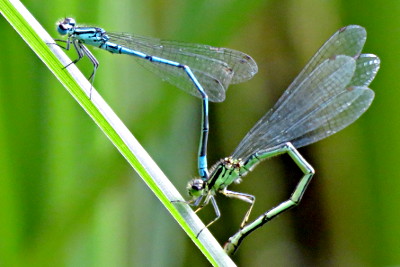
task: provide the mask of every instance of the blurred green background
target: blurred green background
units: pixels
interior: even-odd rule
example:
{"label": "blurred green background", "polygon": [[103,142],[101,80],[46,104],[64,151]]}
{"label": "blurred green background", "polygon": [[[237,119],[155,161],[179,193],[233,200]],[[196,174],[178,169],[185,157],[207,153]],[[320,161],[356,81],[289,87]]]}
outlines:
{"label": "blurred green background", "polygon": [[[399,162],[400,146],[399,74],[400,68],[400,1],[310,0],[287,1],[224,0],[182,1],[177,0],[63,1],[41,1],[25,0],[24,4],[46,29],[56,38],[55,21],[66,16],[74,16],[78,23],[103,27],[107,30],[129,32],[148,36],[228,47],[243,51],[251,55],[259,64],[259,73],[248,83],[230,86],[225,103],[211,104],[211,128],[209,150],[210,166],[221,157],[228,156],[250,128],[273,104],[319,47],[340,27],[350,24],[359,24],[367,29],[368,37],[364,52],[377,54],[382,60],[381,69],[371,87],[377,93],[373,105],[357,122],[334,136],[300,150],[317,172],[300,206],[282,215],[247,238],[233,259],[240,266],[390,266],[400,265],[400,166]],[[0,266],[208,266],[207,261],[124,159],[4,19],[0,18],[1,47],[0,73]],[[145,71],[130,58],[96,50],[95,54],[101,64],[96,77],[95,86],[184,196],[187,181],[196,175],[196,156],[199,133],[200,101]],[[288,157],[280,157],[263,163],[232,190],[254,194],[257,198],[252,219],[289,196],[301,174]],[[217,197],[223,217],[209,229],[222,244],[237,230],[248,205],[239,201]],[[90,74],[92,66],[87,59],[77,65],[86,75]],[[199,214],[205,223],[213,217],[213,210],[209,207]],[[74,59],[77,55],[72,51],[69,56]]]}

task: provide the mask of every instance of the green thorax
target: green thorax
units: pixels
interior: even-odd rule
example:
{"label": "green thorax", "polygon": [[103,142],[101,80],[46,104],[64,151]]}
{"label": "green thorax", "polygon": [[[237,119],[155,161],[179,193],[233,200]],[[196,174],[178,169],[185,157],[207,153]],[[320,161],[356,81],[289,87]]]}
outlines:
{"label": "green thorax", "polygon": [[218,191],[222,190],[234,182],[239,182],[243,172],[243,162],[239,159],[233,159],[232,157],[228,157],[223,159],[215,165],[211,170],[211,174],[209,178],[206,182],[209,191]]}

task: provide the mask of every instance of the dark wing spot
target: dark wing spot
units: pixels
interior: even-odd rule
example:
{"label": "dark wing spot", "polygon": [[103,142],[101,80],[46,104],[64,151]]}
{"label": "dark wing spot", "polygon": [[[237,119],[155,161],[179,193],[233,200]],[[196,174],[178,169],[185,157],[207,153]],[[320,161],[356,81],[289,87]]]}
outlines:
{"label": "dark wing spot", "polygon": [[346,27],[342,27],[341,30],[340,28],[338,32],[340,33],[344,32],[347,28],[347,26],[344,26]]}

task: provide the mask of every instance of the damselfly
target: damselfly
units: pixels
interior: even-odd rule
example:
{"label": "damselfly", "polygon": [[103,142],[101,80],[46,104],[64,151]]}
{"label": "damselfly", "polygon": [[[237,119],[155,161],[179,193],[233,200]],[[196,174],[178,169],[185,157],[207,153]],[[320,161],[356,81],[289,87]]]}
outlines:
{"label": "damselfly", "polygon": [[58,32],[62,35],[67,35],[67,40],[55,40],[67,43],[65,49],[69,50],[72,43],[79,57],[66,66],[76,63],[86,55],[90,60],[95,68],[89,78],[93,82],[99,63],[94,56],[85,45],[90,45],[103,49],[112,53],[129,55],[137,58],[139,63],[165,80],[183,90],[202,99],[202,114],[201,131],[198,160],[199,175],[204,179],[208,179],[207,166],[207,145],[209,128],[208,115],[208,100],[219,103],[225,99],[225,93],[229,85],[243,82],[253,77],[258,71],[256,62],[248,55],[239,51],[226,48],[218,48],[206,45],[168,41],[122,33],[106,32],[103,28],[77,26],[74,18],[66,18],[57,24]]}
{"label": "damselfly", "polygon": [[[374,97],[374,92],[368,87],[374,78],[380,66],[380,61],[377,56],[370,54],[360,54],[366,40],[366,30],[359,26],[347,26],[335,33],[318,51],[269,112],[260,119],[240,143],[231,156],[220,161],[210,169],[210,175],[208,179],[196,179],[189,181],[187,189],[192,198],[189,202],[198,207],[197,212],[211,201],[216,213],[216,218],[209,223],[207,227],[216,221],[221,215],[214,197],[217,192],[229,197],[239,199],[249,203],[250,207],[244,217],[239,230],[225,245],[226,253],[233,254],[246,236],[273,218],[294,206],[298,205],[314,173],[314,169],[301,155],[296,149],[318,141],[339,131],[352,123],[368,109]],[[255,197],[251,195],[228,190],[227,187],[234,182],[238,182],[263,160],[286,153],[289,155],[304,174],[290,198],[260,216],[251,223],[247,224],[250,214],[255,202]]]}

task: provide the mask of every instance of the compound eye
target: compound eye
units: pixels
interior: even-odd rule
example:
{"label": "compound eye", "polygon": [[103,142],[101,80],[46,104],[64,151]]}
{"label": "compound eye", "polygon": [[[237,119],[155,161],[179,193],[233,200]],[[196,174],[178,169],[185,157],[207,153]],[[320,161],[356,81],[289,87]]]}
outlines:
{"label": "compound eye", "polygon": [[75,19],[71,18],[65,18],[64,22],[62,23],[70,25],[72,27],[73,27],[77,24],[76,23]]}
{"label": "compound eye", "polygon": [[199,179],[197,179],[193,181],[192,185],[192,189],[195,190],[202,190],[204,188],[204,184],[203,180]]}
{"label": "compound eye", "polygon": [[189,195],[196,197],[201,196],[204,189],[205,185],[204,181],[200,179],[194,179],[189,182],[187,188]]}
{"label": "compound eye", "polygon": [[68,31],[68,28],[63,24],[59,24],[57,28],[58,33],[61,35],[66,35]]}
{"label": "compound eye", "polygon": [[192,190],[197,190],[197,191],[202,189],[200,185],[196,184],[194,184],[191,186]]}
{"label": "compound eye", "polygon": [[66,18],[61,22],[59,22],[57,29],[60,35],[66,35],[68,32],[69,31],[74,28],[76,23],[74,19],[72,18]]}

